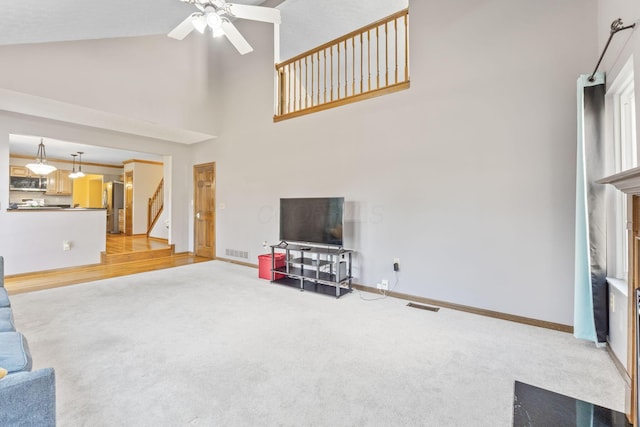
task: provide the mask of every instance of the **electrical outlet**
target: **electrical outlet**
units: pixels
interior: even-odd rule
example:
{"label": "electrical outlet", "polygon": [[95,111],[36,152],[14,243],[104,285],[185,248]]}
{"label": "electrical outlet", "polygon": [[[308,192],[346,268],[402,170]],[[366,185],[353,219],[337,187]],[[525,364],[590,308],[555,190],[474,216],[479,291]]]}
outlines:
{"label": "electrical outlet", "polygon": [[382,289],[382,285],[381,283],[377,283],[376,286],[376,288],[380,290]]}
{"label": "electrical outlet", "polygon": [[69,251],[71,248],[71,242],[68,240],[63,240],[63,251]]}
{"label": "electrical outlet", "polygon": [[394,264],[399,264],[400,262],[400,258],[394,258],[393,261]]}
{"label": "electrical outlet", "polygon": [[265,241],[264,239],[263,244],[263,248],[266,248],[268,244],[266,239]]}
{"label": "electrical outlet", "polygon": [[388,281],[387,279],[383,279],[381,282],[381,289],[384,290],[388,290]]}

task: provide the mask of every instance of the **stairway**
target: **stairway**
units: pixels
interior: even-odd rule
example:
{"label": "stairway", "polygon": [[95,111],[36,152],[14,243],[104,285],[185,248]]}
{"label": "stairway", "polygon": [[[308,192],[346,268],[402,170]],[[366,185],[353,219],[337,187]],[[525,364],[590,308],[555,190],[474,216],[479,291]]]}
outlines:
{"label": "stairway", "polygon": [[158,258],[169,257],[175,254],[175,245],[169,244],[163,239],[149,238],[144,235],[139,236],[107,235],[107,250],[101,253],[101,264],[107,265],[125,263],[135,261],[153,260]]}

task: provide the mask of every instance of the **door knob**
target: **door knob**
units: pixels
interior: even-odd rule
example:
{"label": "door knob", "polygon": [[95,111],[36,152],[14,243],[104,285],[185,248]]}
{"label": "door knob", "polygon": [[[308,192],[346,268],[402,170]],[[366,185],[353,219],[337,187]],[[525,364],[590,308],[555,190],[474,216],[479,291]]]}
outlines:
{"label": "door knob", "polygon": [[196,213],[196,218],[199,219],[200,219],[200,213],[198,213],[200,212]]}

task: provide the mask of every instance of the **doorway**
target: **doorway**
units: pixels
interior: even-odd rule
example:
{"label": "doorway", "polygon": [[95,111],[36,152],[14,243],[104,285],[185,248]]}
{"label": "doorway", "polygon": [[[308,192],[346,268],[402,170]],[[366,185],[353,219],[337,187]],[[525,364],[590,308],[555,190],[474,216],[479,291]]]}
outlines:
{"label": "doorway", "polygon": [[212,259],[215,259],[215,163],[207,163],[194,166],[194,251],[195,255]]}

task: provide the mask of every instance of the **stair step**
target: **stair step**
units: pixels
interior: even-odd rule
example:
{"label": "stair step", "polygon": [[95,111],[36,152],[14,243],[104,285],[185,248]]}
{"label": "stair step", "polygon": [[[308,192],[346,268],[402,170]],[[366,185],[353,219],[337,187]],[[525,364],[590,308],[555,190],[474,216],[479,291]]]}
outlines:
{"label": "stair step", "polygon": [[175,252],[175,248],[174,245],[170,245],[165,248],[153,249],[141,251],[136,251],[113,254],[107,254],[103,252],[101,255],[101,264],[116,264],[137,261],[148,260],[172,256]]}

